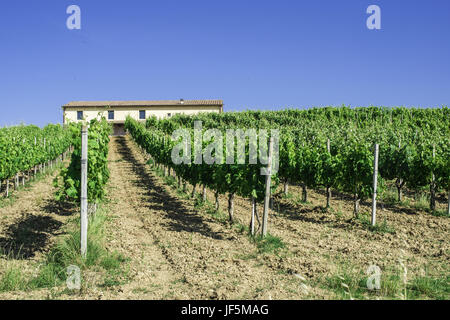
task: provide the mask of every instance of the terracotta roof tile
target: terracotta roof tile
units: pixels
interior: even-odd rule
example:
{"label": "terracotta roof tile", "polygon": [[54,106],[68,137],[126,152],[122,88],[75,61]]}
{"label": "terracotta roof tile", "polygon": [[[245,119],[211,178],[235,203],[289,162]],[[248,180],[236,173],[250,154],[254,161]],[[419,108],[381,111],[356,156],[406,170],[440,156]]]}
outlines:
{"label": "terracotta roof tile", "polygon": [[104,107],[109,106],[113,107],[124,106],[140,107],[151,106],[185,106],[200,105],[223,106],[223,100],[184,100],[183,103],[179,100],[150,100],[148,101],[75,101],[67,103],[62,107]]}

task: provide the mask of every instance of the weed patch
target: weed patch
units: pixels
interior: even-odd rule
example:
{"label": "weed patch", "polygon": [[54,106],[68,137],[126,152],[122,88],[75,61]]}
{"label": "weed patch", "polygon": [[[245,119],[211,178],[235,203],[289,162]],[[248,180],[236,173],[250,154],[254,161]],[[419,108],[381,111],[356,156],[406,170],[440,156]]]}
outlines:
{"label": "weed patch", "polygon": [[105,248],[104,224],[107,219],[107,213],[102,207],[97,212],[89,217],[87,255],[84,259],[80,253],[80,221],[79,217],[72,220],[72,226],[67,235],[46,254],[44,262],[39,265],[37,274],[28,279],[26,279],[19,267],[12,267],[8,268],[5,273],[0,276],[0,291],[28,290],[42,288],[52,288],[63,284],[67,277],[67,267],[71,265],[78,266],[82,272],[92,268],[101,268],[105,270],[107,275],[105,281],[111,285],[114,279],[118,281],[124,281],[126,272],[122,268],[123,263],[128,260],[120,254],[113,252],[108,252]]}
{"label": "weed patch", "polygon": [[395,229],[387,223],[386,219],[384,219],[382,223],[376,223],[374,227],[372,225],[370,217],[366,214],[360,214],[357,219],[366,229],[375,233],[388,233],[393,234],[395,233]]}
{"label": "weed patch", "polygon": [[270,234],[267,234],[265,238],[260,235],[256,236],[251,236],[251,240],[257,247],[259,253],[269,253],[274,252],[276,253],[281,249],[285,248],[285,245],[281,238],[274,236]]}
{"label": "weed patch", "polygon": [[10,266],[1,277],[0,280],[0,292],[14,291],[21,290],[25,290],[27,287],[27,282],[23,275],[22,270],[17,266]]}

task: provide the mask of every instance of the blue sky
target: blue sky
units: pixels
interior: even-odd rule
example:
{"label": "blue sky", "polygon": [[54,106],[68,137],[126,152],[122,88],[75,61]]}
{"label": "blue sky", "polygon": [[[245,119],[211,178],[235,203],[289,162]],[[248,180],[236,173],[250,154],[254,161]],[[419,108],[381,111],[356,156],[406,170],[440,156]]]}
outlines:
{"label": "blue sky", "polygon": [[[62,122],[61,105],[74,100],[138,100],[219,98],[224,100],[225,110],[299,108],[328,105],[441,106],[450,104],[450,1],[446,0],[368,0],[312,0],[304,1],[226,0],[153,1],[149,0],[110,1],[96,0],[48,0],[34,1],[16,0],[1,3],[0,12],[0,126],[23,122],[40,125]],[[367,8],[371,3],[381,7],[381,30],[370,30],[366,28]],[[81,8],[81,30],[67,30],[67,6],[75,4]]]}

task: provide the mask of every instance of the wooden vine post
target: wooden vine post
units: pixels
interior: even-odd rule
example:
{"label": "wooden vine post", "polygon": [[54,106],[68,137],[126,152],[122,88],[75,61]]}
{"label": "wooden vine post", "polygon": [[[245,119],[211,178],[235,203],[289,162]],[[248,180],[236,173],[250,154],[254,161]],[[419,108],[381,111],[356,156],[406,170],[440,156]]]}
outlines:
{"label": "wooden vine post", "polygon": [[83,125],[81,132],[81,228],[80,233],[81,237],[81,254],[85,259],[87,254],[87,241],[88,219],[88,214],[87,183],[88,161],[88,127]]}
{"label": "wooden vine post", "polygon": [[267,165],[266,178],[266,184],[264,204],[263,218],[262,225],[262,235],[264,238],[267,234],[268,215],[271,190],[271,186],[272,160],[273,138],[272,136],[269,141],[268,161]]}
{"label": "wooden vine post", "polygon": [[[26,175],[25,171],[26,171],[25,169],[22,173],[22,184],[23,188],[25,185]],[[25,145],[25,137],[22,142],[23,145]]]}
{"label": "wooden vine post", "polygon": [[235,194],[233,193],[229,193],[228,201],[228,205],[229,221],[232,222],[233,222],[234,210],[234,200]]}
{"label": "wooden vine post", "polygon": [[284,182],[284,192],[285,196],[287,196],[289,192],[289,180],[287,177]]}
{"label": "wooden vine post", "polygon": [[[207,198],[206,187],[207,186],[203,185],[202,190],[202,201],[205,202],[206,202]],[[179,177],[178,180],[179,182]]]}
{"label": "wooden vine post", "polygon": [[373,186],[372,207],[372,215],[371,222],[372,226],[376,226],[376,206],[377,190],[377,186],[378,166],[379,149],[379,145],[375,144],[374,149],[374,165],[373,182]]}
{"label": "wooden vine post", "polygon": [[252,201],[252,212],[250,225],[250,229],[251,235],[254,235],[255,233],[255,218],[257,213],[256,212],[256,200],[252,195],[251,203]]}
{"label": "wooden vine post", "polygon": [[[53,168],[53,161],[50,159],[48,162],[50,170],[54,169]],[[49,148],[51,151],[51,144],[49,141]]]}
{"label": "wooden vine post", "polygon": [[16,191],[19,187],[19,176],[17,172],[15,175],[15,182],[14,187],[15,185],[15,189]]}
{"label": "wooden vine post", "polygon": [[[166,166],[163,162],[163,175],[165,178],[166,174]],[[166,138],[164,135],[163,140],[163,147],[165,147],[166,142]],[[194,197],[195,191],[195,187],[194,185],[193,195]]]}
{"label": "wooden vine post", "polygon": [[[46,164],[44,160],[43,167],[43,171],[45,174],[46,170]],[[44,150],[46,150],[46,139],[45,137],[43,141],[44,145]]]}
{"label": "wooden vine post", "polygon": [[450,189],[448,192],[448,202],[447,211],[447,215],[450,216]]}
{"label": "wooden vine post", "polygon": [[[436,194],[435,196],[436,188],[435,175],[433,171],[432,176],[432,177],[430,185],[430,209],[432,212],[435,211],[436,207],[435,200]],[[432,153],[433,161],[434,162],[436,150],[434,143],[433,145],[433,149]]]}
{"label": "wooden vine post", "polygon": [[[34,171],[34,179],[36,178],[37,170],[37,166],[35,165],[33,169]],[[36,135],[34,138],[34,145],[36,149],[37,142]]]}
{"label": "wooden vine post", "polygon": [[[326,208],[330,208],[331,191],[331,188],[328,186],[326,189]],[[330,139],[327,139],[327,151],[329,154],[331,149],[330,146]]]}

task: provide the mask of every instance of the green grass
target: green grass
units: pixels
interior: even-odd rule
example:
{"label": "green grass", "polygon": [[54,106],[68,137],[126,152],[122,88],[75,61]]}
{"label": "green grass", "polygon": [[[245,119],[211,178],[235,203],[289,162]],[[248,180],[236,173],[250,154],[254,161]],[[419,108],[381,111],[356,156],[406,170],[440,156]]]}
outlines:
{"label": "green grass", "polygon": [[228,222],[229,218],[227,214],[225,214],[221,209],[217,210],[215,209],[215,205],[208,200],[204,201],[203,201],[201,193],[197,193],[194,199],[194,207],[199,210],[201,209],[202,210],[207,214],[211,216],[216,220],[219,222],[224,223]]}
{"label": "green grass", "polygon": [[421,299],[448,300],[450,297],[450,275],[439,279],[429,276],[415,277],[406,281],[406,298],[405,295],[405,286],[400,269],[392,268],[388,270],[381,270],[380,281],[380,289],[370,290],[367,285],[368,276],[364,271],[352,266],[349,263],[343,262],[339,265],[337,274],[318,279],[318,284],[321,288],[329,290],[333,292],[336,299],[399,299],[409,299],[407,300]]}
{"label": "green grass", "polygon": [[393,276],[388,279],[384,279],[380,282],[381,286],[380,290],[369,290],[367,286],[367,281],[368,277],[362,274],[353,274],[345,272],[325,278],[325,284],[321,287],[333,291],[336,299],[371,299],[386,296],[390,298],[394,298],[396,292],[400,290],[400,277],[396,276]]}
{"label": "green grass", "polygon": [[445,277],[440,279],[428,277],[419,277],[412,280],[408,286],[407,292],[408,294],[408,299],[422,299],[426,298],[436,300],[450,300],[450,276]]}
{"label": "green grass", "polygon": [[[69,230],[66,236],[54,246],[50,250],[46,255],[44,261],[39,264],[37,274],[26,279],[19,267],[9,267],[0,277],[0,291],[29,290],[41,288],[54,288],[62,285],[67,278],[67,267],[71,265],[78,266],[82,272],[90,269],[106,273],[104,283],[108,286],[112,286],[124,283],[128,277],[128,272],[122,267],[127,260],[124,256],[116,252],[110,252],[106,250],[105,245],[105,232],[104,234],[105,223],[109,218],[107,212],[104,208],[100,207],[97,212],[89,217],[88,232],[87,257],[83,258],[80,253],[80,221],[79,217],[71,219]],[[14,257],[7,257],[7,259],[14,259]]]}
{"label": "green grass", "polygon": [[235,223],[234,226],[235,230],[239,233],[244,234],[244,233],[248,234],[249,232],[249,227],[244,225],[240,223]]}
{"label": "green grass", "polygon": [[177,186],[176,185],[177,181],[176,180],[173,176],[165,176],[164,178],[164,182],[171,187]]}
{"label": "green grass", "polygon": [[304,200],[300,197],[302,196],[295,196],[292,198],[292,202],[296,205],[298,205],[311,206],[312,204],[311,202],[307,200],[308,201],[302,201]]}
{"label": "green grass", "polygon": [[391,204],[397,204],[398,202],[398,196],[397,189],[391,186],[390,187],[386,187],[383,191],[381,195],[381,200],[386,203]]}
{"label": "green grass", "polygon": [[427,194],[423,193],[419,193],[415,200],[413,204],[410,204],[411,207],[415,209],[425,211],[429,211],[430,206],[429,197]]}
{"label": "green grass", "polygon": [[[343,273],[325,278],[325,284],[321,287],[334,291],[336,299],[349,299],[350,297],[354,299],[403,299],[402,294],[404,291],[404,285],[399,274],[382,274],[380,282],[381,286],[379,290],[369,290],[367,286],[368,277],[361,273],[357,274]],[[428,277],[420,277],[409,280],[406,289],[406,299],[410,300],[421,299],[446,300],[450,299],[449,278],[439,279]]]}
{"label": "green grass", "polygon": [[388,225],[386,218],[385,220],[384,218],[382,223],[376,223],[376,225],[374,226],[370,225],[369,228],[370,231],[378,233],[384,233],[395,234],[395,230],[393,226]]}
{"label": "green grass", "polygon": [[[122,258],[118,257],[114,257],[115,262],[113,262],[107,265],[107,272],[102,284],[99,285],[105,287],[113,287],[117,286],[122,285],[128,282],[129,278],[129,270],[121,267],[121,264],[126,261]],[[104,263],[101,264],[104,265]]]}
{"label": "green grass", "polygon": [[339,210],[334,210],[331,208],[330,207],[332,214],[333,212],[335,216],[339,219],[341,219],[344,215],[344,214],[341,207],[339,207]]}
{"label": "green grass", "polygon": [[259,253],[271,253],[273,252],[278,254],[279,250],[285,248],[285,244],[284,243],[280,237],[274,236],[268,233],[265,238],[264,236],[258,235],[254,236],[250,236],[251,241],[256,245]]}
{"label": "green grass", "polygon": [[206,209],[206,213],[210,215],[215,219],[220,222],[225,223],[228,221],[229,221],[229,216],[219,209],[220,210],[215,210],[214,206],[212,205],[207,205]]}
{"label": "green grass", "polygon": [[436,210],[431,212],[432,215],[438,217],[448,217],[446,218],[450,217],[447,212],[447,209],[444,209],[440,210]]}
{"label": "green grass", "polygon": [[0,196],[0,208],[2,208],[7,207],[12,205],[16,202],[17,198],[17,194],[15,193],[11,193],[10,191],[8,198],[4,197],[3,191],[2,194]]}
{"label": "green grass", "polygon": [[121,268],[122,263],[129,261],[129,259],[125,257],[121,254],[116,252],[113,252],[103,257],[100,263],[101,266],[106,270],[117,270]]}
{"label": "green grass", "polygon": [[402,292],[403,284],[398,270],[391,270],[387,271],[381,270],[380,283],[380,289],[372,290],[368,289],[367,282],[369,275],[365,274],[365,271],[353,266],[349,262],[341,261],[338,266],[338,272],[332,276],[328,276],[319,280],[319,283],[322,288],[330,290],[334,293],[336,299],[378,299],[382,298],[393,299],[398,299],[398,295]]}
{"label": "green grass", "polygon": [[360,213],[357,219],[362,225],[370,231],[374,232],[375,233],[388,233],[393,234],[395,233],[395,229],[387,223],[386,219],[382,219],[384,220],[380,223],[378,221],[375,226],[372,226],[371,219],[370,215],[368,214]]}
{"label": "green grass", "polygon": [[427,212],[434,216],[441,217],[448,217],[447,211],[445,209],[432,211],[430,209],[430,197],[428,193],[424,190],[416,191],[415,200],[411,199],[404,196],[403,197],[402,201],[398,202],[398,196],[397,189],[392,186],[386,188],[383,192],[381,196],[381,200],[385,203],[393,205],[393,204],[398,205],[402,207],[414,209]]}
{"label": "green grass", "polygon": [[104,223],[108,219],[107,212],[101,207],[97,212],[89,217],[88,230],[87,257],[83,258],[80,253],[80,233],[79,229],[80,223],[79,218],[75,219],[76,228],[68,233],[65,238],[50,250],[46,257],[46,261],[40,270],[38,276],[31,280],[32,285],[37,288],[57,286],[67,279],[66,268],[70,265],[76,265],[83,271],[95,266],[99,266],[106,270],[117,270],[125,260],[123,256],[114,252],[108,252],[105,247]]}
{"label": "green grass", "polygon": [[446,209],[442,209],[442,210],[438,209],[433,211],[430,210],[430,200],[429,195],[423,192],[422,192],[420,193],[419,193],[415,200],[413,204],[411,204],[409,200],[407,202],[405,201],[402,202],[402,205],[407,207],[408,206],[415,209],[427,212],[434,216],[441,217],[448,217],[448,215]]}
{"label": "green grass", "polygon": [[174,185],[174,188],[176,188],[176,192],[178,196],[182,199],[187,200],[191,199],[191,194],[192,188],[190,191],[189,185],[186,181],[186,188],[184,192],[183,187],[183,183],[180,188],[179,186],[178,188],[178,183],[177,181]]}
{"label": "green grass", "polygon": [[200,209],[205,207],[206,206],[211,205],[211,204],[208,200],[204,201],[203,202],[202,195],[197,193],[194,199],[194,208],[196,209]]}
{"label": "green grass", "polygon": [[5,273],[1,275],[0,282],[0,292],[16,291],[21,290],[25,290],[27,287],[27,281],[24,276],[20,267],[16,266],[11,266],[6,269]]}
{"label": "green grass", "polygon": [[164,172],[161,168],[157,167],[154,167],[154,170],[156,174],[160,177],[164,177]]}
{"label": "green grass", "polygon": [[191,198],[190,195],[189,190],[188,192],[186,188],[186,192],[183,191],[181,187],[180,189],[177,189],[177,194],[181,199],[185,200],[189,200]]}

